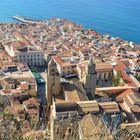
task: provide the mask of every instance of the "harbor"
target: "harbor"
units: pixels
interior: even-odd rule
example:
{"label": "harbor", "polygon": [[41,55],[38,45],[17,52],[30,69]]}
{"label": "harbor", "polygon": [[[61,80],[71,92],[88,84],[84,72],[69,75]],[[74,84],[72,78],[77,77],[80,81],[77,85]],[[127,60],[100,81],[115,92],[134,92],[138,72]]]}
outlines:
{"label": "harbor", "polygon": [[44,22],[41,20],[36,20],[32,19],[22,16],[15,15],[17,16],[13,16],[12,18],[18,21],[22,22],[35,23],[40,22]]}

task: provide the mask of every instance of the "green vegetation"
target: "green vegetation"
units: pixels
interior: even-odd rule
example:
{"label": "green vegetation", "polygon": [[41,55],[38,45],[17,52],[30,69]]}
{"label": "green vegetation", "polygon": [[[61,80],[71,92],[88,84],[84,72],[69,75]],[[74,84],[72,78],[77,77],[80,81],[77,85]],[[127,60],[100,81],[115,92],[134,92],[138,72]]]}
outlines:
{"label": "green vegetation", "polygon": [[31,137],[27,137],[22,140],[33,140],[35,139]]}
{"label": "green vegetation", "polygon": [[0,108],[3,110],[5,107],[4,103],[1,103],[0,101]]}
{"label": "green vegetation", "polygon": [[31,69],[32,72],[37,72],[37,68],[33,67]]}
{"label": "green vegetation", "polygon": [[122,75],[121,71],[117,71],[117,72],[116,76],[113,76],[112,82],[112,86],[117,87],[115,86],[119,86],[121,83],[121,79]]}

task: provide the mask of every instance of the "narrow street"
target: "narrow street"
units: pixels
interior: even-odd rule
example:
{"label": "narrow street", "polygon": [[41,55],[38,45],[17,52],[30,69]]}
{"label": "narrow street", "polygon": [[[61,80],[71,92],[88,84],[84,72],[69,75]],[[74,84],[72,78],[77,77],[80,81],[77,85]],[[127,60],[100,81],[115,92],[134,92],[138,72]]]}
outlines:
{"label": "narrow street", "polygon": [[39,129],[43,130],[46,129],[47,119],[46,109],[47,111],[46,106],[47,108],[46,92],[46,82],[47,78],[46,77],[46,73],[44,72],[39,72],[42,77],[45,81],[45,83],[38,84],[37,87],[37,93],[40,104],[39,107],[39,121],[36,129],[38,129],[39,131]]}
{"label": "narrow street", "polygon": [[46,105],[47,104],[46,95],[46,83],[42,83],[44,84],[38,84],[37,87],[37,94],[39,101],[41,105]]}
{"label": "narrow street", "polygon": [[39,123],[38,121],[37,128],[35,129],[40,130],[38,129],[44,130],[46,128],[47,120],[46,107],[47,103],[46,96],[46,83],[42,83],[44,84],[38,84],[37,86],[37,90],[38,98],[40,103],[39,108]]}

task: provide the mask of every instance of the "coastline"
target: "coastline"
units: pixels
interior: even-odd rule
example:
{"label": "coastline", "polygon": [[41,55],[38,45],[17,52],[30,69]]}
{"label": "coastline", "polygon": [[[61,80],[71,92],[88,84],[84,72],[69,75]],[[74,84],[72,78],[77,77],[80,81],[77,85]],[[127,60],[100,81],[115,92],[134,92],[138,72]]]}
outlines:
{"label": "coastline", "polygon": [[140,10],[138,7],[139,4],[136,4],[137,2],[140,3],[138,0],[130,1],[127,2],[119,0],[112,3],[104,0],[101,2],[97,0],[93,1],[94,0],[84,1],[79,1],[81,0],[65,2],[64,0],[51,2],[43,0],[39,1],[35,1],[31,0],[27,2],[27,1],[6,0],[1,2],[1,12],[0,21],[3,22],[15,22],[11,17],[14,15],[21,15],[29,17],[35,19],[48,20],[52,18],[53,17],[64,18],[79,24],[85,27],[86,28],[90,28],[94,29],[99,33],[110,34],[111,36],[123,38],[125,40],[134,41],[132,42],[139,43],[140,45],[140,23],[139,25],[140,19],[140,15],[139,17]]}
{"label": "coastline", "polygon": [[[11,19],[12,17],[15,21],[16,22],[2,23],[0,21],[0,24],[4,24],[17,23],[33,23],[46,22],[52,19],[56,19],[58,18],[53,18],[46,20],[42,20],[29,18],[24,16],[20,16],[16,15],[18,16],[12,16]],[[99,34],[99,35],[104,36],[106,35],[112,38],[117,38],[122,40],[126,42],[130,42],[136,44],[134,45],[139,45],[140,43],[137,43],[131,40],[127,40],[119,37],[120,36],[113,36],[107,33],[99,32],[98,32],[95,30],[91,28],[91,30],[93,30]],[[60,19],[66,20],[68,19],[64,19],[62,18]],[[72,22],[72,23],[77,24],[77,23]],[[83,27],[86,29],[89,29],[87,28]]]}
{"label": "coastline", "polygon": [[[15,18],[15,16],[13,16],[10,18],[14,20],[13,21],[5,22],[1,22],[0,20],[0,25],[3,24],[9,24],[24,23],[35,23],[42,22],[46,22],[52,19],[62,19],[66,20],[68,19],[61,18],[53,17],[49,19],[42,20],[40,19],[41,20],[37,19],[29,18],[24,16],[20,16],[18,17],[26,18],[28,19],[24,19],[24,21],[21,19]],[[82,25],[79,25],[85,28],[86,29],[90,29],[95,31],[100,35],[102,35],[100,36],[108,35],[113,38],[118,38],[126,42],[133,42],[134,44],[139,45],[140,43],[138,42],[136,42],[132,40],[128,40],[123,38],[119,36],[114,36],[109,33],[96,31],[95,29],[93,28],[89,28]],[[74,23],[76,22],[70,21]]]}

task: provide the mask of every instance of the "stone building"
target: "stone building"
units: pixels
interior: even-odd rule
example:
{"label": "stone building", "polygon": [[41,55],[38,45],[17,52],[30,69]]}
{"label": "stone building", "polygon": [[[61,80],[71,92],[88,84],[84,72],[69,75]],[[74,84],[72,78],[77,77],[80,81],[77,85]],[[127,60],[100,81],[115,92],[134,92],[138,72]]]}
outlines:
{"label": "stone building", "polygon": [[60,93],[60,77],[58,73],[56,64],[53,60],[53,59],[49,62],[48,66],[48,70],[47,81],[47,93],[48,105],[51,105],[52,103],[53,98],[52,100],[54,94],[55,95],[56,95]]}
{"label": "stone building", "polygon": [[54,61],[56,63],[59,74],[64,75],[76,74],[77,72],[76,65],[77,64],[70,61],[67,61],[62,59],[58,56],[53,56],[52,58]]}
{"label": "stone building", "polygon": [[21,44],[18,42],[17,41],[18,46],[17,47],[14,43],[12,44],[11,45],[11,46],[6,45],[5,48],[5,49],[10,56],[12,57],[16,57],[17,62],[25,63],[29,65],[30,66],[42,66],[44,65],[45,57],[45,52],[41,50],[39,50],[34,46],[26,46],[26,44]]}
{"label": "stone building", "polygon": [[[86,66],[82,76],[83,76],[80,80],[80,81],[65,80],[60,82],[60,77],[58,73],[57,66],[56,62],[53,59],[49,62],[48,67],[47,84],[47,88],[48,112],[48,128],[50,136],[50,139],[55,140],[55,139],[59,140],[64,139],[64,140],[69,139],[77,140],[78,139],[85,139],[100,138],[106,136],[107,138],[105,139],[110,139],[110,140],[114,139],[112,134],[112,130],[116,130],[116,126],[118,126],[122,120],[122,115],[120,111],[117,103],[109,100],[108,101],[104,100],[100,101],[96,99],[95,100],[96,78],[97,80],[96,66],[91,57]],[[111,127],[107,126],[108,123]],[[111,131],[109,130],[112,129]]]}
{"label": "stone building", "polygon": [[12,34],[15,36],[13,38],[6,41],[3,41],[2,44],[4,46],[5,50],[8,54],[8,55],[14,59],[18,62],[25,63],[29,65],[30,66],[44,66],[45,64],[46,57],[45,53],[39,46],[35,45],[28,40],[27,37],[23,36],[18,32]]}
{"label": "stone building", "polygon": [[[96,63],[96,68],[95,66],[97,75],[97,80],[105,80],[112,79],[113,73],[113,66],[111,64],[103,63]],[[86,67],[88,64],[88,62],[86,61],[81,61],[77,66],[77,71],[80,79],[83,79],[86,68]]]}
{"label": "stone building", "polygon": [[[114,138],[112,134],[109,130],[116,130],[116,126],[118,126],[122,120],[123,119],[119,116],[123,116],[122,115],[116,102],[110,102],[98,103],[98,102],[94,100],[95,101],[89,101],[69,102],[54,102],[54,103],[51,108],[51,114],[50,112],[51,118],[50,133],[51,135],[50,139],[53,140],[65,140],[69,139],[76,140],[88,140],[97,139],[113,140]],[[105,124],[110,124],[111,123],[110,127],[109,127]]]}
{"label": "stone building", "polygon": [[95,90],[96,86],[96,78],[97,76],[95,68],[96,67],[94,63],[92,58],[91,57],[87,66],[84,74],[83,81],[82,80],[84,87],[85,91],[87,95],[91,100],[94,99]]}

